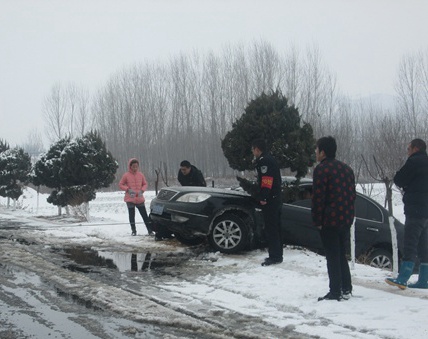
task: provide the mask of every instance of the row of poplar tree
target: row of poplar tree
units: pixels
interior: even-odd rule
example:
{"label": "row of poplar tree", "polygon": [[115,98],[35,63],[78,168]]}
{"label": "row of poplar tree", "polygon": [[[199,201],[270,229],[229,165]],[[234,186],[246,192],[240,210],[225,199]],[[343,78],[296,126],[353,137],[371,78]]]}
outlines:
{"label": "row of poplar tree", "polygon": [[[0,166],[0,195],[14,199],[18,199],[23,192],[23,187],[29,183],[38,187],[45,186],[51,189],[47,202],[60,207],[71,206],[77,206],[95,199],[97,189],[110,186],[115,179],[118,164],[97,132],[91,131],[83,136],[73,139],[69,137],[60,139],[51,146],[47,153],[42,154],[32,167],[29,155],[21,148],[10,149],[6,142],[1,141]],[[312,126],[302,121],[297,108],[289,104],[288,99],[277,89],[268,93],[263,92],[256,98],[248,102],[243,114],[234,124],[221,141],[221,148],[230,168],[240,171],[253,170],[253,156],[251,150],[251,142],[256,138],[264,138],[273,155],[278,161],[280,168],[289,168],[298,178],[306,175],[309,167],[313,165],[313,156],[315,143]]]}

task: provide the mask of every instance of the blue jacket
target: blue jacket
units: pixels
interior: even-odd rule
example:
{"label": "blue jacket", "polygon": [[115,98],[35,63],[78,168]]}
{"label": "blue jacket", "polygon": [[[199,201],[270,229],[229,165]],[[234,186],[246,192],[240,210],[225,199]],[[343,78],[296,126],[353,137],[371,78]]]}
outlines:
{"label": "blue jacket", "polygon": [[404,204],[404,212],[406,216],[417,218],[428,218],[428,157],[426,151],[420,151],[411,155],[407,160],[403,167],[398,171],[394,177],[394,182],[396,185],[404,190],[403,202]]}

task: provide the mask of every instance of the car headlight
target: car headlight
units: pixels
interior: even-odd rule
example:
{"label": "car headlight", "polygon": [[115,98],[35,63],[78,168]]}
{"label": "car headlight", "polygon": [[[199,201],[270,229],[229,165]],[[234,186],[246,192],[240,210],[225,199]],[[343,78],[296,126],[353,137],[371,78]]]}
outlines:
{"label": "car headlight", "polygon": [[210,195],[205,193],[201,193],[196,192],[192,193],[189,193],[185,194],[177,199],[178,202],[197,203],[202,202],[206,200],[212,196]]}

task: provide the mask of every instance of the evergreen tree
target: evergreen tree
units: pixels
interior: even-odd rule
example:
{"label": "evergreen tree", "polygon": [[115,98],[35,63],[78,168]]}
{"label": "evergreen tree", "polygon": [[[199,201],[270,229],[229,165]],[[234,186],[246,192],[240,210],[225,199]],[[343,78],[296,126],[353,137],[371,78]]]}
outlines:
{"label": "evergreen tree", "polygon": [[8,143],[6,143],[8,142],[2,139],[0,139],[0,153],[1,153],[9,149],[10,147]]}
{"label": "evergreen tree", "polygon": [[[29,183],[31,168],[31,160],[29,155],[21,148],[17,148],[9,149],[8,144],[6,150],[0,153],[0,196],[11,198],[17,200],[23,193],[23,188]],[[0,141],[0,148],[6,145]]]}
{"label": "evergreen tree", "polygon": [[43,154],[40,158],[36,163],[33,171],[31,180],[34,185],[38,186],[43,185],[55,189],[61,189],[60,171],[62,170],[61,158],[61,154],[70,141],[70,138],[65,138],[60,140],[51,146],[47,153]]}
{"label": "evergreen tree", "polygon": [[307,123],[302,122],[297,108],[293,106],[288,106],[287,100],[279,90],[267,94],[263,93],[258,97],[250,102],[246,108],[244,113],[233,125],[232,130],[228,132],[222,142],[222,146],[223,152],[228,161],[231,168],[241,171],[248,170],[253,168],[253,156],[251,150],[251,141],[257,138],[264,138],[271,153],[278,162],[280,168],[290,168],[291,171],[296,172],[296,177],[300,178],[307,174],[308,167],[313,165],[314,157],[315,142],[311,125]]}
{"label": "evergreen tree", "polygon": [[118,165],[111,153],[106,150],[105,144],[101,139],[98,133],[94,132],[90,132],[83,137],[74,139],[67,138],[62,139],[52,146],[49,150],[36,164],[34,170],[33,183],[36,185],[44,185],[54,189],[48,198],[48,202],[58,206],[76,206],[92,200],[96,197],[95,191],[100,188],[107,187],[113,182]]}
{"label": "evergreen tree", "polygon": [[81,138],[78,138],[72,141],[67,145],[62,153],[62,163],[63,169],[60,173],[61,180],[65,188],[64,193],[68,196],[67,200],[69,205],[80,205],[81,203],[90,201],[95,199],[95,190],[103,187],[107,187],[114,181],[115,175],[118,165],[111,153],[107,151],[104,143],[101,139],[98,133],[91,131]]}

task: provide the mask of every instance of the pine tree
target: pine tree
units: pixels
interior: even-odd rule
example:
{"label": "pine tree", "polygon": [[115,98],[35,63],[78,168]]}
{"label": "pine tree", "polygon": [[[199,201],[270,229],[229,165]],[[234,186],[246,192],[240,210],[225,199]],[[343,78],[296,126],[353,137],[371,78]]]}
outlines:
{"label": "pine tree", "polygon": [[62,170],[61,158],[61,154],[70,141],[70,138],[65,138],[60,140],[51,146],[47,153],[43,154],[40,158],[36,163],[34,167],[31,180],[34,185],[39,186],[43,185],[50,188],[59,189],[63,186],[61,184],[60,173]]}
{"label": "pine tree", "polygon": [[312,166],[314,159],[315,142],[311,125],[307,123],[302,122],[297,108],[293,105],[289,106],[287,100],[278,89],[270,94],[262,93],[260,96],[250,102],[246,108],[244,113],[233,125],[232,130],[228,132],[222,142],[222,146],[223,152],[228,161],[231,168],[241,171],[248,170],[253,168],[253,156],[251,150],[251,141],[257,138],[264,138],[271,153],[278,162],[280,168],[290,168],[291,171],[296,172],[296,177],[300,178],[306,175],[309,166]]}
{"label": "pine tree", "polygon": [[8,142],[2,139],[0,139],[0,153],[1,153],[9,149],[10,147],[8,143],[6,143]]}
{"label": "pine tree", "polygon": [[[30,179],[31,165],[31,160],[29,155],[21,148],[15,148],[9,149],[7,146],[7,149],[0,153],[0,196],[6,197],[17,200],[23,193],[23,189],[28,183]],[[4,144],[0,145],[4,147]]]}
{"label": "pine tree", "polygon": [[52,146],[49,150],[36,164],[34,170],[33,183],[36,185],[44,185],[53,189],[47,201],[55,205],[64,207],[68,205],[72,206],[76,206],[95,199],[96,195],[95,191],[100,188],[109,186],[114,180],[116,171],[118,167],[117,163],[110,153],[106,149],[105,144],[101,139],[98,133],[92,131],[81,138],[72,139],[68,138],[62,139]]}
{"label": "pine tree", "polygon": [[91,131],[81,138],[78,138],[68,144],[62,153],[62,163],[63,169],[61,172],[61,179],[64,187],[66,187],[65,192],[69,195],[68,204],[74,206],[95,199],[95,190],[103,187],[107,187],[114,181],[115,175],[118,165],[111,153],[107,151],[104,143],[101,139],[98,133]]}

